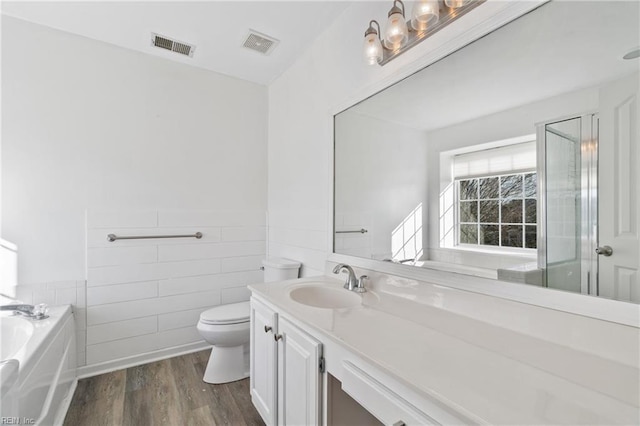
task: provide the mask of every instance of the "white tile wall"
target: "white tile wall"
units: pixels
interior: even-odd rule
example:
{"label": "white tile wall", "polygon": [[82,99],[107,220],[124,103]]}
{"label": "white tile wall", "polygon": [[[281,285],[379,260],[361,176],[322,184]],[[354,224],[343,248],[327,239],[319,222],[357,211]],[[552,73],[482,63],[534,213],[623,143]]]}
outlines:
{"label": "white tile wall", "polygon": [[199,309],[187,310],[182,310],[182,311],[158,315],[158,327],[159,331],[163,331],[173,329],[187,327],[192,325],[198,322],[202,309],[198,308]]}
{"label": "white tile wall", "polygon": [[261,255],[257,256],[248,256],[229,258],[221,259],[221,272],[227,272],[250,271],[254,271],[262,266],[262,261],[264,258],[264,256]]}
{"label": "white tile wall", "polygon": [[89,248],[87,251],[87,267],[91,268],[104,266],[123,265],[135,264],[154,263],[158,261],[158,250],[157,246],[140,246],[136,247],[121,247],[99,248]]}
{"label": "white tile wall", "polygon": [[112,322],[89,327],[90,332],[87,335],[87,344],[91,345],[104,342],[117,340],[130,337],[154,333],[158,331],[158,319],[152,316],[140,318],[129,320]]}
{"label": "white tile wall", "polygon": [[248,300],[251,294],[251,292],[245,287],[232,287],[228,288],[221,289],[221,304],[225,304],[236,303]]}
{"label": "white tile wall", "polygon": [[[159,210],[155,211],[87,211],[87,252],[88,278],[86,292],[86,351],[79,358],[85,357],[88,366],[193,343],[201,340],[196,328],[200,313],[207,308],[223,303],[232,303],[250,299],[247,284],[263,281],[263,273],[259,270],[266,251],[266,224],[264,211]],[[198,231],[203,233],[203,239],[154,239],[107,241],[106,234],[133,235],[191,234]]]}
{"label": "white tile wall", "polygon": [[241,286],[244,284],[262,282],[263,271],[258,271],[236,272],[227,274],[209,275],[194,277],[177,278],[159,281],[159,295],[164,296],[205,291],[214,289],[219,290],[231,287]]}
{"label": "white tile wall", "polygon": [[88,286],[96,286],[127,283],[131,282],[155,280],[174,277],[195,276],[219,273],[222,259],[203,259],[201,260],[176,262],[129,265],[122,265],[107,267],[91,268],[87,271],[88,279]]}
{"label": "white tile wall", "polygon": [[265,245],[264,241],[250,241],[246,242],[214,243],[213,244],[203,243],[192,243],[180,245],[167,245],[158,247],[158,261],[163,262],[182,261],[187,260],[208,259],[239,256],[264,254],[265,249]]}
{"label": "white tile wall", "polygon": [[87,346],[87,351],[86,355],[87,365],[91,365],[111,361],[117,359],[138,355],[140,354],[183,345],[201,340],[195,326],[189,326],[187,327],[164,331],[156,333],[121,339]]}
{"label": "white tile wall", "polygon": [[281,211],[274,210],[269,212],[269,256],[288,258],[302,263],[300,275],[301,277],[323,275],[324,267],[327,256],[327,250],[329,246],[327,240],[327,218],[325,210],[303,210]]}
{"label": "white tile wall", "polygon": [[150,298],[158,296],[158,281],[146,281],[142,282],[138,282],[123,284],[105,286],[89,287],[87,290],[87,303],[92,306],[133,300]]}

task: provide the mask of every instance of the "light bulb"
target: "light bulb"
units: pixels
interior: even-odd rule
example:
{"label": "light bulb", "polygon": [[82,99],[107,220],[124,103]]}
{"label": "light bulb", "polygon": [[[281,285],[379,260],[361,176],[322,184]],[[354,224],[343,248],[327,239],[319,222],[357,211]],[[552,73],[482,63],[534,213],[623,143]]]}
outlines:
{"label": "light bulb", "polygon": [[445,4],[450,8],[454,8],[453,9],[462,7],[466,5],[472,1],[470,0],[445,0]]}
{"label": "light bulb", "polygon": [[383,56],[383,50],[382,45],[378,37],[377,33],[370,33],[365,36],[364,47],[364,57],[366,61],[369,65],[373,65],[378,64],[382,60]]}
{"label": "light bulb", "polygon": [[392,50],[396,50],[403,46],[408,41],[408,29],[403,14],[399,12],[390,13],[385,31],[384,43],[385,47]]}
{"label": "light bulb", "polygon": [[411,16],[411,27],[418,32],[426,30],[430,26],[436,23],[439,18],[439,7],[438,0],[421,0],[414,3]]}

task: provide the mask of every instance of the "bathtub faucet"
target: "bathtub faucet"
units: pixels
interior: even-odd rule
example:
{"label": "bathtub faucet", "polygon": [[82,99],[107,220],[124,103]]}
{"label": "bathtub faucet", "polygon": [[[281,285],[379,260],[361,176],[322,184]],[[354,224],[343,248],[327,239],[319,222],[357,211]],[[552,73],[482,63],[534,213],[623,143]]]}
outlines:
{"label": "bathtub faucet", "polygon": [[42,319],[46,318],[46,312],[40,309],[36,310],[36,309],[33,305],[25,304],[13,304],[9,305],[0,305],[0,311],[12,311],[16,314],[18,314],[37,319]]}

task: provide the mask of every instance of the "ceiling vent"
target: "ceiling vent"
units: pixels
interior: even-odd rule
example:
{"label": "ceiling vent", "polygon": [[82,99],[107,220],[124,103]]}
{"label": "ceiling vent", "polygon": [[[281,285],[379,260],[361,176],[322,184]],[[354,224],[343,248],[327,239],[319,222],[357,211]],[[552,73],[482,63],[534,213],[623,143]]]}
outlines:
{"label": "ceiling vent", "polygon": [[175,52],[189,57],[193,57],[195,46],[187,43],[181,42],[155,33],[151,33],[152,37],[151,42],[152,46],[158,47],[167,50]]}
{"label": "ceiling vent", "polygon": [[265,55],[269,55],[280,41],[272,37],[260,33],[253,30],[249,30],[249,33],[244,42],[243,47],[247,48],[254,51],[261,53]]}

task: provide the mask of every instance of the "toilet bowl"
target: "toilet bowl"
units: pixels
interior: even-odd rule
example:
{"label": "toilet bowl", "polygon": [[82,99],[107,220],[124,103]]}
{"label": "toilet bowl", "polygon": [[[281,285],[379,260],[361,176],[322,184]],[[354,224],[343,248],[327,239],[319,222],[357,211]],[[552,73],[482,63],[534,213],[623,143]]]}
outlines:
{"label": "toilet bowl", "polygon": [[249,359],[248,354],[250,335],[250,310],[249,301],[217,306],[201,313],[197,328],[203,339],[213,346],[203,379],[207,383],[217,384],[226,383],[243,379],[249,376]]}
{"label": "toilet bowl", "polygon": [[[216,306],[201,313],[197,328],[203,339],[213,346],[203,379],[206,383],[219,384],[226,383],[243,379],[249,376],[250,309],[249,301]],[[297,278],[301,264],[292,260],[281,258],[267,258],[262,261],[265,282],[280,281]]]}

